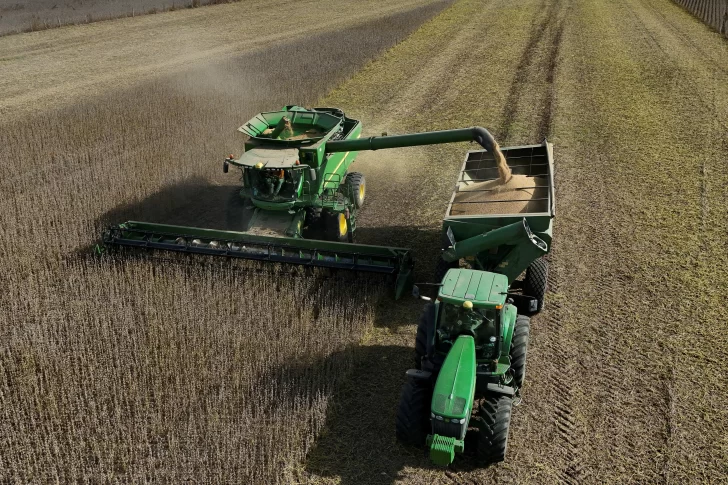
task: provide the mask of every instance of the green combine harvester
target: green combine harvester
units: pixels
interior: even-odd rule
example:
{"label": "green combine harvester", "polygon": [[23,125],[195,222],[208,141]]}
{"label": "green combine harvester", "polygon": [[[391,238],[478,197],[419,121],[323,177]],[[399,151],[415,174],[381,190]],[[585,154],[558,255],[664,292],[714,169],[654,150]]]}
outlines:
{"label": "green combine harvester", "polygon": [[245,142],[245,151],[239,158],[229,157],[222,163],[225,173],[232,167],[240,169],[243,184],[237,206],[229,210],[227,219],[230,230],[189,227],[131,221],[109,227],[102,238],[105,246],[128,246],[314,266],[391,274],[396,275],[395,296],[399,298],[411,289],[413,282],[413,261],[409,249],[401,248],[354,244],[358,212],[365,200],[366,184],[364,174],[347,171],[359,151],[469,141],[476,141],[487,150],[493,150],[496,145],[491,135],[481,127],[404,135],[361,138],[362,124],[335,108],[307,109],[292,104],[279,111],[259,113],[238,129],[250,138]]}
{"label": "green combine harvester", "polygon": [[542,309],[548,268],[543,256],[549,251],[554,211],[552,146],[548,143],[501,149],[487,130],[478,127],[401,135],[360,138],[363,125],[335,108],[306,109],[292,104],[279,111],[259,113],[238,129],[248,137],[242,156],[226,158],[222,170],[240,169],[242,185],[234,206],[228,209],[226,229],[209,229],[130,221],[109,227],[102,238],[105,246],[126,246],[390,274],[396,276],[395,299],[410,291],[419,297],[419,289],[413,282],[413,260],[409,249],[355,244],[358,211],[362,208],[367,191],[364,174],[347,171],[359,151],[474,141],[484,149],[468,152],[443,222],[441,258],[436,270],[437,299],[427,305],[417,330],[415,369],[408,371],[397,416],[396,433],[402,443],[429,447],[432,461],[443,466],[452,462],[456,452],[463,452],[469,426],[478,430],[477,454],[485,464],[501,461],[505,456],[512,404],[524,383],[530,316]]}

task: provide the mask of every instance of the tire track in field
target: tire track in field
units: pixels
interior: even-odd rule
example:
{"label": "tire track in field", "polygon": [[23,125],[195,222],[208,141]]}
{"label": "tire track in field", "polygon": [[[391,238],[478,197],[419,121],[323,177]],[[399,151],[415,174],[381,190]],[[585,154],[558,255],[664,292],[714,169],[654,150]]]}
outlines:
{"label": "tire track in field", "polygon": [[550,132],[553,110],[553,91],[554,73],[557,67],[557,61],[564,27],[565,9],[563,0],[548,1],[544,0],[539,7],[543,13],[534,17],[531,27],[531,34],[517,66],[514,78],[506,97],[506,102],[501,117],[501,127],[497,137],[503,142],[509,140],[513,134],[513,124],[522,119],[525,102],[530,100],[529,91],[536,88],[537,92],[535,103],[538,107],[536,139],[543,140]]}
{"label": "tire track in field", "polygon": [[[531,34],[518,63],[513,81],[509,89],[498,132],[500,141],[504,143],[516,137],[515,125],[521,121],[532,135],[525,135],[535,141],[541,141],[551,134],[555,95],[554,84],[563,33],[565,28],[566,13],[570,6],[568,0],[543,1],[540,6],[543,13],[535,17],[531,26]],[[551,399],[552,423],[557,439],[554,444],[564,458],[556,468],[557,478],[560,483],[575,485],[581,482],[580,454],[574,435],[575,422],[573,406],[575,391],[571,384],[575,381],[575,368],[567,362],[575,362],[577,357],[567,345],[569,340],[562,337],[564,330],[561,324],[565,310],[560,300],[550,300],[546,310],[537,317],[534,323],[547,336],[544,348],[546,372],[550,377],[545,390]],[[551,264],[548,279],[548,290],[551,294],[560,292],[562,273],[558,265]],[[553,261],[559,258],[559,249],[555,245],[549,258]],[[536,113],[529,112],[529,103],[536,106]],[[496,475],[502,474],[496,468]]]}

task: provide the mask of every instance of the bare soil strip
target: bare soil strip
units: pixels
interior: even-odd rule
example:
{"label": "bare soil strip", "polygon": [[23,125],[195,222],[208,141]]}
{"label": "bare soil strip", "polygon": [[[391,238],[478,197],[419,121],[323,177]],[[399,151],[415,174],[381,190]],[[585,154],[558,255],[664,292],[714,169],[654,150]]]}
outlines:
{"label": "bare soil strip", "polygon": [[359,23],[410,9],[415,6],[430,3],[412,0],[385,4],[372,0],[334,4],[309,0],[294,2],[278,1],[254,1],[218,6],[214,8],[183,10],[157,15],[106,22],[0,38],[0,65],[4,74],[0,79],[0,114],[3,121],[46,110],[49,104],[56,106],[76,102],[88,96],[124,88],[140,81],[183,70],[191,64],[223,59],[249,52],[264,50],[297,38],[304,42],[306,37],[325,31],[345,30]]}

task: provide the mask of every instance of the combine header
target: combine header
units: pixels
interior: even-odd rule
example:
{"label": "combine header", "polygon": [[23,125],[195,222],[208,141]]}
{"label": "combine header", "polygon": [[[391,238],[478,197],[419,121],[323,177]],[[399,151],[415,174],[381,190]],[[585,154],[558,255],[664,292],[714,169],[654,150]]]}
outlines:
{"label": "combine header", "polygon": [[347,171],[359,151],[467,141],[476,141],[491,152],[497,146],[491,135],[482,127],[405,135],[361,138],[362,124],[335,108],[306,109],[298,106],[287,106],[281,111],[259,113],[238,129],[250,138],[245,142],[245,151],[238,159],[230,155],[222,165],[225,173],[232,167],[240,169],[242,185],[236,205],[228,209],[226,230],[176,226],[130,221],[110,227],[103,236],[105,245],[142,247],[174,251],[392,274],[397,276],[395,294],[397,299],[413,286],[413,261],[409,249],[354,244],[359,209],[363,206],[366,194],[366,182],[363,174]]}

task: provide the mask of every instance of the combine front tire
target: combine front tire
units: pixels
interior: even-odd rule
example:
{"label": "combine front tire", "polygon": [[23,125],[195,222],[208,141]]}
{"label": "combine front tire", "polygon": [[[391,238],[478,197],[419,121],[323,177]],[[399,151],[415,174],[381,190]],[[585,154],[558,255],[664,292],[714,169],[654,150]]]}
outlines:
{"label": "combine front tire", "polygon": [[356,172],[349,172],[346,176],[344,183],[347,187],[350,194],[352,195],[356,208],[361,208],[363,205],[366,193],[365,178],[363,174]]}
{"label": "combine front tire", "polygon": [[324,221],[327,240],[342,242],[350,242],[350,231],[349,222],[343,212],[331,212],[327,211],[323,213],[324,215]]}
{"label": "combine front tire", "polygon": [[513,382],[514,386],[520,389],[522,387],[525,380],[527,352],[530,330],[530,318],[523,315],[518,315],[516,321],[510,348],[511,370],[513,377]]}
{"label": "combine front tire", "polygon": [[486,397],[480,407],[480,416],[477,417],[476,423],[479,429],[478,445],[477,454],[479,460],[483,465],[487,465],[502,462],[505,458],[507,447],[509,429],[512,406],[512,398],[508,396],[496,395],[491,395]]}
{"label": "combine front tire", "polygon": [[396,437],[403,444],[415,446],[424,446],[427,435],[430,430],[430,410],[432,395],[432,388],[429,382],[409,378],[403,388],[397,412],[396,421]]}
{"label": "combine front tire", "polygon": [[548,261],[543,258],[540,258],[531,263],[526,272],[524,289],[524,293],[529,296],[536,298],[538,302],[537,312],[542,310],[547,286],[548,266]]}

